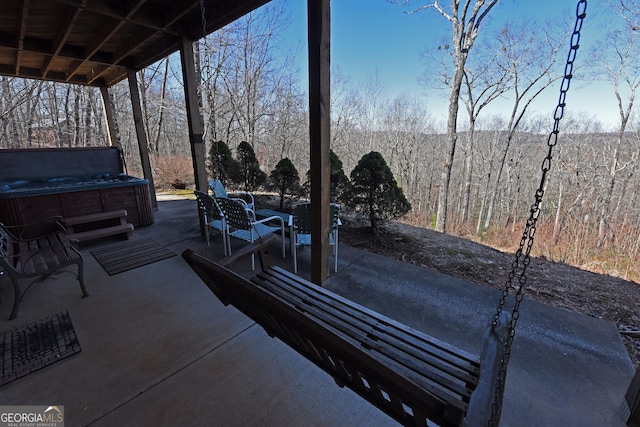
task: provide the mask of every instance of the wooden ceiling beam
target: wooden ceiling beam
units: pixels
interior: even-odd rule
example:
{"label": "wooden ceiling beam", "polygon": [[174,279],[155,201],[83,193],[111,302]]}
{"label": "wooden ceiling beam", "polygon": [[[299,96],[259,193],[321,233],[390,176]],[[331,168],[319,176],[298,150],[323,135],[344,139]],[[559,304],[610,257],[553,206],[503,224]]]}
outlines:
{"label": "wooden ceiling beam", "polygon": [[152,30],[145,29],[144,31],[145,32],[141,31],[136,34],[136,37],[128,39],[126,48],[121,45],[121,49],[114,54],[113,59],[110,64],[107,64],[107,67],[93,77],[93,79],[97,79],[101,77],[113,67],[118,66],[123,66],[122,62],[124,61],[131,52],[137,49],[144,44],[147,40],[153,36],[156,32]]}
{"label": "wooden ceiling beam", "polygon": [[[46,78],[53,62],[65,45],[75,23],[83,11],[83,7],[79,7],[71,9],[59,26],[58,31],[52,42],[52,47],[53,51],[51,55],[46,56],[42,65],[41,70],[43,78]],[[86,6],[86,0],[83,0],[82,6]]]}
{"label": "wooden ceiling beam", "polygon": [[[0,65],[0,75],[4,75],[22,78],[27,78],[43,80],[42,72],[39,68],[30,68],[22,66],[19,75],[15,74],[13,65]],[[76,84],[86,85],[88,84],[86,80],[78,76],[71,80],[67,81],[67,74],[65,73],[54,71],[50,71],[47,76],[46,80],[71,83]],[[96,86],[99,84],[97,80],[95,84]]]}
{"label": "wooden ceiling beam", "polygon": [[[139,70],[179,50],[183,38],[195,40],[218,29],[269,1],[265,0],[13,0],[7,2],[7,7],[3,7],[3,15],[0,20],[0,73],[13,76],[92,85],[112,85],[126,78],[128,69]],[[201,5],[205,6],[204,26]]]}
{"label": "wooden ceiling beam", "polygon": [[146,0],[137,0],[135,1],[130,1],[126,11],[123,15],[118,18],[112,19],[109,25],[105,25],[103,30],[99,32],[89,44],[86,49],[86,58],[90,58],[100,50],[104,44],[108,42],[124,24],[130,22],[132,16],[135,15],[144,4]]}
{"label": "wooden ceiling beam", "polygon": [[22,58],[24,39],[26,35],[27,22],[30,0],[23,0],[22,7],[20,10],[18,18],[18,25],[16,37],[16,44],[17,48],[15,54],[15,67],[14,71],[17,76],[20,72],[20,69]]}
{"label": "wooden ceiling beam", "polygon": [[[107,17],[121,20],[126,13],[113,7],[114,2],[106,1],[97,1],[93,0],[88,3],[85,9],[86,11],[98,14]],[[138,13],[128,18],[127,21],[132,24],[150,29],[168,31],[158,19],[154,19],[145,13]],[[134,9],[134,6],[137,2],[142,4],[136,9],[142,9],[147,0],[130,0],[128,5],[123,9],[128,10]],[[50,0],[63,4],[76,7],[80,2],[80,0]]]}
{"label": "wooden ceiling beam", "polygon": [[[94,79],[101,78],[114,66],[123,66],[127,68],[139,69],[135,62],[134,58],[130,57],[132,53],[145,43],[149,39],[157,35],[158,32],[163,33],[164,37],[171,40],[171,45],[175,45],[176,39],[171,34],[167,34],[164,28],[162,30],[154,31],[149,30],[145,31],[141,31],[133,38],[128,39],[126,45],[120,50],[114,53],[113,61],[111,66],[106,68],[102,73],[95,75]],[[196,7],[200,8],[198,0],[190,2],[175,2],[174,7],[164,13],[162,21],[165,22],[165,27],[168,28],[172,26]],[[162,45],[159,40],[155,47],[160,51],[164,49],[158,48],[158,44]]]}
{"label": "wooden ceiling beam", "polygon": [[[37,54],[51,56],[53,55],[54,50],[50,41],[46,40],[25,37],[22,46],[23,52],[31,52]],[[71,59],[84,58],[84,48],[67,44],[60,49],[57,56],[64,58]],[[19,50],[13,34],[0,31],[0,48],[6,48],[14,50]],[[113,55],[107,52],[101,51],[93,55],[91,60],[99,63],[110,64],[113,60]]]}
{"label": "wooden ceiling beam", "polygon": [[[144,4],[146,0],[131,0],[127,6],[124,14],[118,19],[109,18],[109,20],[87,45],[85,52],[84,60],[76,67],[72,70],[69,70],[69,74],[68,78],[71,79],[85,62],[97,54],[104,45],[111,40],[113,36],[117,34],[118,30],[124,25],[129,22],[129,20]],[[92,79],[99,78],[103,71],[109,68],[104,66],[103,70],[97,71],[99,72],[94,71],[95,77],[91,76]]]}

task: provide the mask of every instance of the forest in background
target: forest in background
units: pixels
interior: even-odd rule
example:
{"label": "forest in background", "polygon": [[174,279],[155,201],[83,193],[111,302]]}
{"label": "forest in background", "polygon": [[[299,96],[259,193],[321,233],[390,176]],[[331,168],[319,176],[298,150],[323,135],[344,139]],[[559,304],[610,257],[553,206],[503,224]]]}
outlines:
{"label": "forest in background", "polygon": [[[516,247],[538,184],[548,136],[553,124],[552,112],[544,117],[527,108],[542,91],[557,91],[570,31],[566,23],[544,26],[523,22],[521,26],[510,23],[484,28],[466,64],[460,99],[462,110],[458,122],[458,147],[453,158],[448,192],[447,232],[509,251]],[[640,269],[635,261],[640,250],[638,159],[640,152],[640,128],[635,117],[635,92],[640,83],[637,31],[609,30],[609,48],[595,52],[580,52],[589,66],[575,71],[609,82],[620,101],[620,121],[615,129],[605,129],[598,118],[567,112],[560,126],[561,132],[543,202],[534,254],[589,270],[640,282]],[[200,97],[207,151],[214,141],[225,141],[234,153],[241,141],[250,142],[263,169],[268,175],[282,158],[289,158],[303,177],[309,166],[307,91],[291,62],[297,51],[282,52],[279,35],[287,22],[284,2],[273,2],[196,43],[197,71],[201,74]],[[382,154],[413,208],[402,220],[415,225],[434,228],[437,220],[442,168],[448,160],[447,130],[414,95],[389,95],[375,73],[365,84],[355,85],[337,69],[332,75],[332,114],[331,147],[343,163],[347,176],[362,156],[374,150]],[[104,146],[108,143],[98,88],[0,77],[0,148]],[[156,185],[166,188],[177,180],[193,183],[193,176],[179,59],[175,54],[138,73],[142,107]],[[127,81],[108,89],[118,124],[118,140],[124,150],[128,174],[142,175]],[[433,48],[424,84],[445,91],[454,73],[454,50],[443,44]],[[513,106],[501,115],[483,113],[485,106],[509,96]],[[631,18],[612,7],[613,16]]]}

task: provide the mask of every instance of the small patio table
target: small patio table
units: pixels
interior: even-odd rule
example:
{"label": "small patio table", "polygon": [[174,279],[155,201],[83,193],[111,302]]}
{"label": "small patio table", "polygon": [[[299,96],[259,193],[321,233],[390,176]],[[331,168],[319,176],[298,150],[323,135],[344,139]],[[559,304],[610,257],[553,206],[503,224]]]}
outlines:
{"label": "small patio table", "polygon": [[[255,211],[256,219],[261,219],[273,216],[277,216],[283,219],[285,226],[289,229],[284,233],[288,235],[290,242],[290,253],[293,253],[294,248],[293,233],[294,229],[293,220],[293,216],[294,215],[270,209],[260,209]],[[338,226],[342,225],[341,219],[338,219]]]}
{"label": "small patio table", "polygon": [[[293,249],[293,243],[292,239],[293,233],[293,215],[286,213],[277,211],[270,209],[260,209],[255,211],[256,219],[261,219],[273,216],[277,216],[283,219],[286,227],[288,227],[288,231],[284,231],[286,235],[287,233],[290,240],[290,253]],[[283,239],[287,236],[283,236],[282,235]]]}

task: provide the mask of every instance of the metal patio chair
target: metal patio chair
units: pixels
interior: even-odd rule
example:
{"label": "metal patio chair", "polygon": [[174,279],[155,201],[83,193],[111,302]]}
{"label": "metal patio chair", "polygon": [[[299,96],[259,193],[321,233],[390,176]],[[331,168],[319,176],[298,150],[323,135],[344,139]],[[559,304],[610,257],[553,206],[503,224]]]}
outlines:
{"label": "metal patio chair", "polygon": [[[294,265],[294,272],[297,273],[297,246],[311,246],[311,203],[302,203],[294,206],[293,211],[293,229],[291,238],[292,242]],[[329,244],[333,246],[334,264],[334,271],[337,272],[338,268],[338,233],[340,204],[330,204],[330,215]]]}
{"label": "metal patio chair", "polygon": [[[216,197],[216,201],[223,212],[225,220],[228,255],[231,255],[231,242],[230,237],[234,237],[249,242],[253,242],[257,240],[280,231],[282,242],[282,251],[283,259],[286,255],[285,250],[285,227],[283,219],[277,216],[268,217],[260,220],[256,220],[255,213],[251,210],[247,210],[242,203],[234,199]],[[252,269],[255,269],[255,257],[252,255]],[[271,226],[267,223],[279,222],[280,226]]]}
{"label": "metal patio chair", "polygon": [[[65,229],[56,218],[44,221],[56,226],[57,230],[46,234],[35,237],[23,238],[24,235],[29,235],[29,228],[42,229],[43,222],[18,226],[6,226],[0,222],[0,267],[10,278],[14,288],[14,302],[9,321],[16,317],[21,300],[28,289],[38,280],[43,281],[54,273],[62,271],[67,267],[75,264],[77,268],[76,276],[81,288],[83,297],[88,297],[83,278],[83,258],[81,254],[74,246]],[[28,278],[34,279],[22,292],[20,285],[20,280]]]}
{"label": "metal patio chair", "polygon": [[220,180],[215,180],[211,179],[208,183],[211,190],[216,198],[228,198],[237,200],[244,204],[246,209],[254,210],[255,206],[254,198],[252,194],[248,192],[227,192]]}
{"label": "metal patio chair", "polygon": [[206,225],[205,229],[205,233],[208,247],[210,247],[210,230],[213,229],[218,230],[221,234],[223,242],[223,247],[225,256],[227,255],[226,228],[224,215],[213,197],[206,192],[195,190],[194,193],[196,197],[199,209],[203,212],[204,221]]}

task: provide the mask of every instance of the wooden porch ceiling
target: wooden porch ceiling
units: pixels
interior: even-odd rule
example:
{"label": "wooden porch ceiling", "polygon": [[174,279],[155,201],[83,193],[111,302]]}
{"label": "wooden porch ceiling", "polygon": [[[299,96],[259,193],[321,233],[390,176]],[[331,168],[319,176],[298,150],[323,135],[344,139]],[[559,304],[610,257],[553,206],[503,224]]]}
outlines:
{"label": "wooden porch ceiling", "polygon": [[[111,86],[127,77],[127,69],[139,70],[179,50],[181,38],[196,40],[222,27],[268,2],[268,0],[15,0],[2,2],[0,6],[0,74],[2,75],[96,86]],[[204,5],[206,29],[203,29],[201,4]]]}

